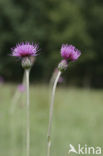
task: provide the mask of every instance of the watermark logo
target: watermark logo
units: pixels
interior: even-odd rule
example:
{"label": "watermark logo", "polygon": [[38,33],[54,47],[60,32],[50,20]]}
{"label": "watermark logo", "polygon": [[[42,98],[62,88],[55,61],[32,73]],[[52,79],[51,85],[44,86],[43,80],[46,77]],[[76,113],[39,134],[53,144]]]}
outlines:
{"label": "watermark logo", "polygon": [[97,146],[97,147],[90,146],[92,147],[90,147],[85,144],[84,146],[81,146],[79,143],[76,149],[71,143],[69,146],[69,149],[68,154],[72,153],[79,154],[84,154],[82,155],[86,154],[90,155],[91,154],[99,155],[103,152],[102,151],[101,147]]}

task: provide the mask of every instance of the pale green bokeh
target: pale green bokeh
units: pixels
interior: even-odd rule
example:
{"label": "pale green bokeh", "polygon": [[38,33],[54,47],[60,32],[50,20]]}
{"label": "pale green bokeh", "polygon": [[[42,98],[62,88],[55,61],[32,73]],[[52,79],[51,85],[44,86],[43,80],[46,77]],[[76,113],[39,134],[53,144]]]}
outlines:
{"label": "pale green bokeh", "polygon": [[[73,144],[76,148],[78,144],[92,146],[101,146],[102,148],[103,142],[103,90],[87,90],[83,89],[63,88],[57,88],[54,109],[53,123],[52,136],[52,156],[68,156],[69,144]],[[19,101],[12,119],[9,112],[11,104],[11,99],[17,86],[8,85],[4,85],[0,87],[0,156],[25,156],[25,131],[26,133],[25,124],[26,124],[25,119],[26,116],[25,111],[25,102]],[[30,89],[31,95],[30,93],[31,101],[30,107],[31,137],[31,156],[46,156],[47,140],[47,136],[49,109],[49,91],[48,87],[44,86],[38,86],[32,85]],[[72,154],[69,156],[73,156],[76,154]]]}

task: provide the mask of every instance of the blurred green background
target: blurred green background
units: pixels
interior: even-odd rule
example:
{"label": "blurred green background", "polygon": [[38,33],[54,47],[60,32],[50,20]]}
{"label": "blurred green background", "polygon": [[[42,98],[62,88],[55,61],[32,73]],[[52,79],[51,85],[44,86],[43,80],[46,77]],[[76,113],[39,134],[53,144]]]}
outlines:
{"label": "blurred green background", "polygon": [[[81,89],[69,88],[63,88],[59,87],[57,90],[56,95],[54,109],[52,136],[52,151],[51,156],[69,156],[68,153],[69,149],[69,144],[71,144],[77,149],[78,144],[81,144],[81,146],[85,146],[85,143],[89,147],[95,147],[99,146],[103,149],[103,104],[103,91]],[[8,85],[4,85],[0,90],[0,156],[26,156],[26,148],[25,150],[26,144],[25,136],[26,131],[25,126],[26,128],[26,117],[25,100],[23,102],[22,96],[19,100],[16,106],[14,113],[11,115],[10,111],[11,107],[11,101],[13,93],[15,92],[16,86]],[[30,108],[30,112],[31,134],[31,156],[46,156],[47,148],[47,138],[48,124],[49,102],[49,91],[48,86],[43,86],[45,85],[39,86],[35,85],[30,87],[30,97],[31,101]],[[76,156],[76,154],[71,153],[70,156]],[[91,153],[90,156],[95,156],[97,155]],[[103,151],[102,152],[101,156],[103,155]],[[25,95],[24,98],[25,99]]]}
{"label": "blurred green background", "polygon": [[103,76],[103,48],[102,44],[103,28],[103,0],[29,0],[0,0],[0,74],[4,77],[6,81],[21,81],[22,75],[22,70],[19,61],[9,56],[11,52],[11,47],[13,47],[18,43],[23,41],[27,41],[39,43],[40,49],[39,55],[32,70],[31,75],[31,81],[40,82],[48,82],[54,69],[57,65],[61,59],[60,54],[60,49],[62,43],[74,44],[77,48],[81,50],[82,55],[77,63],[70,65],[69,71],[64,74],[65,79],[65,83],[69,85],[75,85],[83,87],[92,87],[99,88],[103,87],[103,82],[102,84]]}

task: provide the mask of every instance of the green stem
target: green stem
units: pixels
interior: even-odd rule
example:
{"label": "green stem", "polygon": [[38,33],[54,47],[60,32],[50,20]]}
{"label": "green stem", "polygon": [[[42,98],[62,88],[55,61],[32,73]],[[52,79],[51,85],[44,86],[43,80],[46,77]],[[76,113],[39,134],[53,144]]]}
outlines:
{"label": "green stem", "polygon": [[52,124],[53,112],[54,100],[55,96],[55,92],[58,81],[61,74],[61,71],[59,71],[56,78],[53,86],[51,99],[50,108],[49,120],[48,133],[48,143],[47,156],[50,156],[51,142],[51,134]]}
{"label": "green stem", "polygon": [[29,106],[30,108],[29,104],[30,106],[29,95],[29,74],[30,70],[28,69],[27,68],[25,72],[26,74],[26,123],[27,121],[26,126],[26,148],[27,152],[26,150],[27,154],[26,152],[27,156],[30,156],[30,121],[29,117],[30,119],[29,110]]}

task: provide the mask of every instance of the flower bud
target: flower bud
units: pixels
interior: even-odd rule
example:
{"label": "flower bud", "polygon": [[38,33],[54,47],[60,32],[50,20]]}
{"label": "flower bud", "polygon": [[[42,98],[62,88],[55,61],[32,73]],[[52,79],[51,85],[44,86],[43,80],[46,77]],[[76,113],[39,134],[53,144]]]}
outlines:
{"label": "flower bud", "polygon": [[25,57],[23,58],[22,59],[22,67],[25,69],[29,69],[32,65],[30,57]]}
{"label": "flower bud", "polygon": [[68,68],[68,64],[67,60],[63,60],[59,63],[58,68],[58,70],[62,72],[66,70]]}

